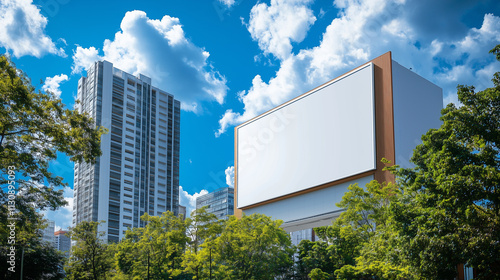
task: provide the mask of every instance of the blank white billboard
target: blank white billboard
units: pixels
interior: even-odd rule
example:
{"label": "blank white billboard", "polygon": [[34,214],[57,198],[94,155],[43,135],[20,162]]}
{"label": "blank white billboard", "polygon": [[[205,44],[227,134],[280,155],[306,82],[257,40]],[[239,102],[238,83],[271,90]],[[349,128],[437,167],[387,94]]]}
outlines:
{"label": "blank white billboard", "polygon": [[373,64],[370,63],[298,98],[237,127],[237,208],[245,207],[348,177],[375,169],[375,130]]}

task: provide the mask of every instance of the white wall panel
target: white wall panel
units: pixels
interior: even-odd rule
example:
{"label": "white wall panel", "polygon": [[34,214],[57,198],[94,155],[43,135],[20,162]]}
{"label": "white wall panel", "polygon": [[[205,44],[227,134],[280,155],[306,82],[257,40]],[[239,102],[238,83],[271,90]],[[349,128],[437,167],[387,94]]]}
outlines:
{"label": "white wall panel", "polygon": [[[342,211],[343,210],[335,205],[335,204],[341,201],[342,197],[348,190],[348,186],[356,183],[360,186],[363,187],[374,179],[373,174],[365,177],[357,179],[312,192],[278,201],[272,203],[254,207],[244,211],[248,215],[255,213],[259,213],[267,215],[275,219],[279,219],[284,221],[284,227],[287,227],[287,224],[294,222],[301,225],[300,221],[313,217],[317,217],[319,220],[321,216],[329,213]],[[326,224],[316,225],[315,226],[331,225],[331,219],[326,221]],[[310,228],[312,227],[304,226],[303,227],[295,228],[294,230]],[[303,225],[307,225],[306,220]]]}
{"label": "white wall panel", "polygon": [[410,159],[416,146],[421,143],[421,136],[427,132],[430,128],[437,128],[441,125],[440,116],[440,112],[443,106],[442,92],[441,88],[394,61],[392,62],[393,79],[393,94],[395,149],[396,163],[402,167],[409,168],[414,166],[410,163]]}
{"label": "white wall panel", "polygon": [[334,181],[364,172],[375,169],[375,138],[373,65],[371,63],[291,102],[277,108],[237,128],[237,182],[238,208],[244,207]]}

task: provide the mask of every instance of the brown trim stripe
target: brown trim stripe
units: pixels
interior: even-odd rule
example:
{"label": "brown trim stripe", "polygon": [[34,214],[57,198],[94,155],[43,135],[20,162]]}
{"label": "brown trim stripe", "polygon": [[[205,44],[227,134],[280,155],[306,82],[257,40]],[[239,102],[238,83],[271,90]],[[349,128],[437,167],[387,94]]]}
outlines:
{"label": "brown trim stripe", "polygon": [[354,180],[366,177],[375,174],[376,170],[371,170],[352,176],[351,176],[334,181],[330,182],[303,190],[275,198],[251,205],[240,208],[240,209],[245,210],[264,205],[282,200],[294,197],[319,190],[344,183]]}

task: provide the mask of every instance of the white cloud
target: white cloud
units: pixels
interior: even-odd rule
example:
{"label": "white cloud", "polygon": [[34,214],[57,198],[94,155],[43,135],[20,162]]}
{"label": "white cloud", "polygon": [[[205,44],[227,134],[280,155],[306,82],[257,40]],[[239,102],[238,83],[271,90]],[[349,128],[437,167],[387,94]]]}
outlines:
{"label": "white cloud", "polygon": [[18,58],[25,55],[30,55],[39,58],[45,54],[50,53],[65,57],[66,55],[62,48],[57,48],[55,44],[50,37],[45,34],[45,28],[48,22],[47,18],[41,15],[40,10],[32,2],[32,0],[2,0],[0,3],[0,45],[10,51],[12,51],[14,56]]}
{"label": "white cloud", "polygon": [[[471,15],[478,15],[479,10],[485,10],[490,7],[498,6],[498,0],[465,1],[447,0],[433,1],[435,0],[421,0],[417,1],[404,1],[404,9],[398,9],[399,17],[404,18],[408,25],[410,25],[416,34],[418,34],[418,40],[424,43],[428,43],[437,38],[439,38],[444,41],[455,41],[460,39],[467,33],[469,29],[462,19],[466,18],[471,19]],[[482,6],[486,9],[477,9]]]}
{"label": "white cloud", "polygon": [[68,76],[64,74],[60,74],[53,77],[47,77],[43,86],[42,85],[42,90],[45,91],[49,91],[53,93],[59,98],[61,94],[61,90],[59,88],[61,83],[69,80]]}
{"label": "white cloud", "polygon": [[208,194],[208,191],[204,189],[199,192],[200,193],[195,193],[192,195],[188,193],[189,192],[183,190],[182,186],[179,186],[179,192],[180,196],[179,199],[180,205],[185,206],[186,208],[186,216],[189,217],[192,211],[196,210],[196,198],[202,195]]}
{"label": "white cloud", "polygon": [[126,13],[120,25],[121,31],[117,32],[113,40],[105,40],[103,46],[104,55],[100,56],[94,47],[86,48],[77,47],[74,53],[73,71],[78,72],[88,66],[88,62],[100,58],[112,62],[114,66],[124,71],[135,74],[143,74],[152,78],[152,83],[162,89],[171,93],[183,103],[183,109],[196,111],[199,107],[198,103],[203,100],[214,100],[222,105],[228,89],[225,78],[208,63],[209,53],[202,48],[195,45],[186,37],[178,18],[166,15],[161,20],[149,19],[144,11],[132,11]]}
{"label": "white cloud", "polygon": [[225,171],[226,179],[226,183],[229,187],[233,187],[234,189],[234,166],[229,166]]}
{"label": "white cloud", "polygon": [[253,39],[257,41],[261,49],[266,54],[272,54],[280,59],[284,59],[288,57],[292,54],[292,42],[298,43],[303,41],[309,29],[316,20],[312,10],[307,7],[313,0],[295,0],[291,1],[279,0],[272,0],[270,5],[263,3],[255,5],[251,10],[249,23],[247,27]]}
{"label": "white cloud", "polygon": [[[407,7],[406,2],[397,0],[390,1],[378,0],[346,0],[333,2],[340,10],[339,16],[332,21],[323,34],[322,40],[316,47],[300,50],[297,54],[293,54],[282,61],[276,75],[267,82],[262,80],[260,74],[254,77],[250,89],[241,92],[237,95],[245,107],[242,113],[228,109],[219,121],[219,129],[216,133],[217,137],[230,126],[239,124],[321,84],[371,59],[388,51],[392,51],[393,59],[443,88],[445,102],[456,100],[456,84],[475,85],[477,89],[483,89],[492,85],[490,80],[494,72],[500,71],[500,65],[488,51],[500,42],[500,17],[486,13],[481,28],[472,28],[461,33],[454,34],[453,38],[446,40],[439,37],[432,38],[425,34],[420,33],[423,29],[415,25],[424,24],[408,20],[403,12]],[[441,21],[448,20],[445,11],[441,11]],[[450,20],[460,20],[459,16],[454,15]]]}
{"label": "white cloud", "polygon": [[479,91],[492,86],[491,79],[494,73],[500,71],[500,65],[488,51],[500,42],[500,17],[487,13],[484,17],[482,27],[470,29],[464,37],[452,42],[440,42],[441,50],[435,55],[444,63],[449,66],[439,72],[435,73],[435,82],[442,87],[445,95],[444,102],[445,105],[451,101],[457,100],[456,91],[457,84],[468,85],[473,85]]}
{"label": "white cloud", "polygon": [[102,59],[103,58],[99,56],[99,52],[95,47],[85,48],[80,47],[82,46],[77,46],[76,50],[73,53],[72,60],[73,58],[72,73],[73,74],[80,73],[84,70],[88,68],[95,62]]}
{"label": "white cloud", "polygon": [[73,189],[66,187],[63,194],[64,198],[68,203],[66,206],[62,207],[55,211],[43,211],[42,213],[45,217],[47,219],[55,221],[56,231],[60,229],[67,230],[72,224],[73,205],[74,205],[73,193],[74,193]]}
{"label": "white cloud", "polygon": [[235,4],[235,0],[219,0],[219,2],[220,2],[228,7],[230,7],[234,5]]}

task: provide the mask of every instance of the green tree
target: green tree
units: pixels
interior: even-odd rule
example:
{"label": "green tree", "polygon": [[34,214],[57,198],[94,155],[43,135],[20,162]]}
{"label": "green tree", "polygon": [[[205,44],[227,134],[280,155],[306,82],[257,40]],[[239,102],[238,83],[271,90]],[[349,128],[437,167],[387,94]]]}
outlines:
{"label": "green tree", "polygon": [[315,228],[316,233],[320,240],[313,242],[305,240],[300,243],[297,265],[297,275],[299,279],[376,279],[414,279],[409,264],[401,250],[401,243],[393,219],[392,207],[403,197],[400,188],[394,183],[380,183],[374,180],[363,188],[355,184],[349,186],[341,201],[337,206],[346,210],[333,222],[332,226]]}
{"label": "green tree", "polygon": [[324,277],[329,276],[325,279],[336,279],[334,272],[342,267],[346,265],[355,265],[355,257],[359,256],[361,247],[363,243],[359,235],[354,231],[352,227],[345,227],[337,223],[331,226],[315,228],[314,230],[319,240],[317,241],[302,240],[298,247],[298,253],[296,265],[297,267],[296,275],[297,279],[310,279],[314,275]]}
{"label": "green tree", "polygon": [[201,251],[201,246],[205,240],[214,239],[222,233],[222,227],[223,221],[218,219],[214,214],[206,212],[206,206],[200,209],[196,209],[186,221],[188,225],[188,234],[189,240],[186,252],[183,257],[183,267],[187,275],[191,275],[191,279],[208,279],[210,275],[210,259],[206,259],[208,256]]}
{"label": "green tree", "polygon": [[28,279],[37,280],[45,279],[47,280],[64,279],[65,275],[64,274],[63,266],[65,259],[63,253],[54,248],[53,244],[41,241],[43,242],[35,244],[30,244],[29,248],[25,249],[23,267],[23,279],[28,280]]}
{"label": "green tree", "polygon": [[112,256],[107,244],[104,241],[105,232],[98,232],[98,226],[102,222],[87,221],[83,221],[74,228],[70,229],[69,234],[73,242],[77,243],[71,247],[71,255],[68,264],[65,268],[67,274],[67,278],[71,280],[88,279],[98,280],[99,279],[106,279],[109,274],[112,267]]}
{"label": "green tree", "polygon": [[213,279],[289,279],[293,261],[294,248],[291,243],[289,235],[280,227],[282,221],[274,221],[268,216],[257,214],[253,214],[249,216],[244,216],[240,219],[233,216],[229,217],[221,234],[216,238],[207,240],[201,245],[204,256],[211,266],[210,274],[213,275]]}
{"label": "green tree", "polygon": [[310,279],[313,280],[327,280],[332,279],[330,274],[327,273],[322,271],[322,270],[318,268],[314,268],[309,275]]}
{"label": "green tree", "polygon": [[[25,252],[25,263],[36,260],[29,260],[30,256],[40,254],[52,254],[48,252],[34,252],[38,250],[44,250],[44,246],[38,246],[39,230],[43,228],[42,218],[38,211],[49,209],[53,210],[66,204],[63,195],[63,190],[56,190],[67,185],[63,182],[63,178],[52,173],[48,170],[50,161],[57,159],[57,152],[61,152],[69,156],[72,161],[84,161],[93,162],[100,153],[100,136],[105,130],[96,128],[91,118],[74,110],[66,109],[61,100],[49,92],[37,92],[26,75],[21,70],[16,68],[5,56],[0,56],[0,183],[0,235],[2,255],[12,244],[7,244],[10,231],[8,227],[10,217],[15,219],[16,235],[15,243],[16,263],[20,265],[21,247]],[[0,266],[1,274],[13,276],[8,273],[6,263],[2,262]]]}
{"label": "green tree", "polygon": [[391,207],[401,196],[401,192],[398,186],[392,183],[380,183],[374,180],[362,188],[355,184],[349,186],[341,201],[336,206],[345,209],[330,227],[316,229],[320,237],[331,244],[333,254],[331,258],[331,265],[335,270],[335,279],[411,279],[404,257],[400,253],[397,235],[393,228]]}
{"label": "green tree", "polygon": [[304,280],[312,278],[311,273],[318,276],[320,275],[328,275],[327,279],[332,279],[335,268],[333,264],[334,246],[324,241],[316,241],[302,240],[298,246],[298,253],[296,265],[296,279],[305,279]]}
{"label": "green tree", "polygon": [[138,253],[138,248],[137,244],[143,234],[144,228],[129,228],[125,233],[125,235],[120,242],[116,244],[114,259],[116,269],[116,273],[112,279],[133,279],[135,265],[140,258],[140,256]]}
{"label": "green tree", "polygon": [[[68,185],[63,182],[63,178],[51,173],[48,169],[50,161],[57,159],[57,152],[61,152],[69,156],[72,161],[80,162],[81,161],[94,162],[96,158],[101,155],[100,144],[100,135],[105,132],[105,128],[96,128],[91,118],[74,110],[66,109],[61,100],[49,92],[36,92],[27,76],[13,66],[6,57],[0,55],[0,170],[2,174],[2,185],[6,185],[6,176],[9,172],[9,167],[14,167],[17,174],[18,193],[22,194],[22,206],[27,204],[34,205],[33,209],[40,210],[47,208],[54,209],[65,204],[61,191],[55,191],[56,187]],[[2,187],[2,198],[5,198],[5,191]]]}
{"label": "green tree", "polygon": [[176,217],[172,212],[168,211],[161,216],[150,216],[146,213],[140,218],[148,223],[144,228],[135,228],[127,231],[125,236],[117,246],[115,255],[117,270],[117,279],[185,279],[182,267],[183,254],[189,239],[186,233],[187,228],[186,223],[181,217]]}
{"label": "green tree", "polygon": [[[452,279],[456,276],[458,264],[463,263],[475,268],[479,273],[477,279],[500,279],[500,118],[500,74],[496,72],[493,78],[494,87],[476,93],[473,86],[458,86],[458,98],[463,105],[459,107],[449,103],[442,111],[441,119],[443,123],[439,129],[432,129],[422,137],[423,143],[416,148],[412,158],[415,168],[399,170],[397,173],[405,190],[406,200],[393,210],[399,224],[400,234],[404,237],[408,252],[414,267],[418,267],[422,276],[428,279]],[[491,51],[500,61],[500,44]]]}
{"label": "green tree", "polygon": [[[20,237],[25,241],[24,246],[20,246],[16,253],[15,264],[15,270],[14,272],[7,270],[10,266],[8,262],[10,258],[7,254],[11,253],[8,247],[3,247],[0,251],[0,259],[2,270],[1,279],[21,279],[21,262],[23,263],[23,267],[22,271],[23,279],[30,280],[53,280],[64,279],[64,273],[63,266],[65,258],[63,254],[54,248],[52,244],[42,241],[42,233],[40,230],[36,230],[34,235],[30,234],[27,237],[24,233],[29,232],[28,230],[19,228],[18,231],[21,235]],[[43,220],[39,220],[39,224],[43,224]]]}

